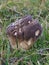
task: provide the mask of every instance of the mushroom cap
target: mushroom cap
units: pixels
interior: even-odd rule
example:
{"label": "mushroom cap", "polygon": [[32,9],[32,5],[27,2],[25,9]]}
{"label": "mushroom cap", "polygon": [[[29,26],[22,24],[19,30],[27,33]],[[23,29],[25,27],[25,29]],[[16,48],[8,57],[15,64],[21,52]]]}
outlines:
{"label": "mushroom cap", "polygon": [[[32,16],[31,15],[22,18],[23,18],[15,22],[14,22],[9,25],[6,30],[7,35],[9,35],[9,36],[14,36],[19,39],[20,38],[24,39],[24,40],[29,40],[30,38],[38,38],[41,35],[41,32],[42,32],[42,28],[40,24],[37,19],[32,19]],[[38,35],[37,33],[39,33]],[[36,33],[36,32],[38,32]],[[38,30],[38,31],[37,31]]]}

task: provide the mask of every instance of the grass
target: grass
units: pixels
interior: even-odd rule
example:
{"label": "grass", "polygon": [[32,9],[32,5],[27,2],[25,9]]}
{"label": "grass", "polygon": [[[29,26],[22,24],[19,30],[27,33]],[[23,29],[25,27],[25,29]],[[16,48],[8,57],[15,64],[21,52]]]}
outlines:
{"label": "grass", "polygon": [[[1,28],[0,35],[0,65],[49,65],[49,0],[0,0],[0,24]],[[26,15],[28,15],[28,14],[32,15],[33,18],[37,18],[42,25],[43,29],[42,35],[40,37],[34,44],[31,49],[30,49],[26,51],[19,50],[15,50],[11,51],[10,49],[10,45],[8,39],[6,35],[6,29],[7,25],[11,24],[10,23],[15,21],[15,20],[20,18]],[[17,59],[17,62],[14,61]]]}

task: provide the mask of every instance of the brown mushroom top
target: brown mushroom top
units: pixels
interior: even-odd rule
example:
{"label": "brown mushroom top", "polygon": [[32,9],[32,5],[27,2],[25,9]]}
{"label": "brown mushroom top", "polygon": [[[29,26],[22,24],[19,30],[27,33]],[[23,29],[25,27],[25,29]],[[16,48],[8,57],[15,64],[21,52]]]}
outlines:
{"label": "brown mushroom top", "polygon": [[17,21],[13,23],[12,23],[8,26],[6,31],[7,35],[12,36],[10,35],[14,36],[19,39],[28,40],[31,38],[36,39],[41,35],[42,29],[42,28],[39,22],[37,21],[39,20],[34,19],[33,20],[31,15],[27,15],[29,16],[26,16],[21,19],[20,19]]}

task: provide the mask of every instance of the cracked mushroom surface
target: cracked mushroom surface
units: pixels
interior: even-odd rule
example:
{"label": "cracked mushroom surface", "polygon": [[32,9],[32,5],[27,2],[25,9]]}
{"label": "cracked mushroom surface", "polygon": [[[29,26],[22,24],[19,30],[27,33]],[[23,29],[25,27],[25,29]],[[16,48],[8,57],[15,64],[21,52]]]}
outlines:
{"label": "cracked mushroom surface", "polygon": [[[10,42],[10,44],[13,49],[17,48],[17,45],[20,50],[21,48],[26,50],[30,48],[37,39],[38,39],[42,32],[42,28],[40,24],[37,19],[32,19],[32,17],[33,16],[30,15],[26,16],[12,23],[7,27],[6,32],[7,35]],[[18,39],[18,43],[16,43],[16,39]]]}

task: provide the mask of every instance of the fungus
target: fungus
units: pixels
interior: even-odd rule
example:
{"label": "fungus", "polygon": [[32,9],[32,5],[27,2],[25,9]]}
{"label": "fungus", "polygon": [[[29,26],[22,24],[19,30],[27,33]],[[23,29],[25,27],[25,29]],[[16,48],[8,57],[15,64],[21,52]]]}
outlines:
{"label": "fungus", "polygon": [[[29,49],[30,49],[30,48],[37,39],[38,39],[42,32],[42,28],[40,22],[39,24],[38,20],[34,19],[33,20],[31,15],[27,15],[29,16],[26,16],[22,18],[17,21],[16,21],[8,26],[6,30],[7,35],[9,39],[11,45],[13,49],[17,48],[17,44],[18,44],[18,48],[21,49],[21,48],[26,50]],[[16,39],[18,39],[18,43],[16,43]]]}

